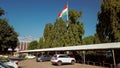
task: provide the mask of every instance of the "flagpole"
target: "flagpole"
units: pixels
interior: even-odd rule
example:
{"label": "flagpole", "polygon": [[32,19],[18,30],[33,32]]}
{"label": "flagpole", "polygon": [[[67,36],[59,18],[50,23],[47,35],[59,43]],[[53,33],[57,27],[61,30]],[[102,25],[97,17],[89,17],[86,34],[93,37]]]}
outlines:
{"label": "flagpole", "polygon": [[69,23],[68,20],[69,20],[68,15],[68,0],[67,2],[67,18],[66,22],[67,28]]}
{"label": "flagpole", "polygon": [[[67,12],[67,22],[68,20],[68,10]],[[67,3],[67,9],[68,7],[68,1]]]}

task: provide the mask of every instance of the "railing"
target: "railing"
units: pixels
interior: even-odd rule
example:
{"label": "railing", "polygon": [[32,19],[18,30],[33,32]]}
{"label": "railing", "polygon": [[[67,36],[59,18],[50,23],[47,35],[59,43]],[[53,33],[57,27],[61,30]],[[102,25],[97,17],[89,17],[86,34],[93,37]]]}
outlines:
{"label": "railing", "polygon": [[110,63],[101,62],[103,63],[98,62],[88,61],[86,61],[86,64],[91,65],[96,65],[105,67],[114,68],[114,65]]}

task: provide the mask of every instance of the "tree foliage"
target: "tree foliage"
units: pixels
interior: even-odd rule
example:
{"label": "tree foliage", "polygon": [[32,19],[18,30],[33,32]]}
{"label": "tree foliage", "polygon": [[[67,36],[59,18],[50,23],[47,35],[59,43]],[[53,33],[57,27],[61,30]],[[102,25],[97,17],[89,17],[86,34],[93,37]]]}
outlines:
{"label": "tree foliage", "polygon": [[94,36],[88,36],[83,39],[83,43],[81,44],[85,45],[90,44],[94,44]]}
{"label": "tree foliage", "polygon": [[18,37],[17,39],[18,35],[16,32],[15,32],[13,27],[8,24],[6,19],[0,19],[0,51],[7,51],[9,47],[10,48],[15,49],[17,45]]}
{"label": "tree foliage", "polygon": [[98,19],[99,21],[97,25],[96,24],[97,29],[98,30],[96,30],[101,42],[119,42],[120,40],[120,0],[102,0],[101,9],[102,10],[98,12]]}
{"label": "tree foliage", "polygon": [[88,36],[84,38],[83,39],[82,43],[83,45],[92,44],[96,44],[100,43],[100,41],[98,36],[95,32],[94,36],[90,35],[92,36]]}
{"label": "tree foliage", "polygon": [[101,42],[97,33],[95,33],[94,36],[94,44],[98,44],[101,43]]}
{"label": "tree foliage", "polygon": [[35,41],[30,42],[30,44],[29,44],[27,49],[30,50],[37,49],[38,47],[38,43],[35,39]]}
{"label": "tree foliage", "polygon": [[[69,45],[75,45],[82,44],[82,37],[84,34],[84,25],[81,21],[80,23],[81,14],[82,16],[82,11],[79,12],[74,10],[70,10],[69,13],[69,19],[68,32],[69,37],[70,41],[69,39]],[[71,43],[71,41],[72,41],[72,42]]]}
{"label": "tree foliage", "polygon": [[44,48],[44,38],[42,36],[39,40],[38,45],[38,49]]}
{"label": "tree foliage", "polygon": [[43,47],[45,48],[49,47],[50,48],[52,44],[52,39],[53,41],[52,37],[53,33],[53,25],[51,23],[47,23],[49,24],[46,24],[44,31],[44,38],[45,42],[44,40],[45,44]]}
{"label": "tree foliage", "polygon": [[81,10],[80,12],[74,10],[70,10],[69,13],[69,21],[65,21],[61,18],[57,19],[54,24],[49,23],[47,24],[46,25],[44,31],[44,35],[43,33],[44,37],[44,41],[45,45],[43,46],[44,48],[59,47],[70,46],[82,44],[82,37],[84,33],[84,27],[83,23],[80,22],[81,14],[82,14]]}

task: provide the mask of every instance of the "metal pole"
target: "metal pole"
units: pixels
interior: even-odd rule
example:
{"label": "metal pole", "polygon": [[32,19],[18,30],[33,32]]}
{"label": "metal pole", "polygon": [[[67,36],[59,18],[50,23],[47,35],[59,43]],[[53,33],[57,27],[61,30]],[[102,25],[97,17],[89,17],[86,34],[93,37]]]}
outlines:
{"label": "metal pole", "polygon": [[112,49],[112,56],[113,56],[114,68],[116,68],[116,63],[115,58],[114,49]]}
{"label": "metal pole", "polygon": [[20,43],[19,50],[21,50],[21,42],[22,44],[21,40]]}
{"label": "metal pole", "polygon": [[[67,22],[68,20],[68,9],[67,11]],[[68,8],[68,1],[67,3],[67,10]]]}
{"label": "metal pole", "polygon": [[84,65],[86,60],[85,59],[85,51],[83,51],[83,57],[84,63]]}

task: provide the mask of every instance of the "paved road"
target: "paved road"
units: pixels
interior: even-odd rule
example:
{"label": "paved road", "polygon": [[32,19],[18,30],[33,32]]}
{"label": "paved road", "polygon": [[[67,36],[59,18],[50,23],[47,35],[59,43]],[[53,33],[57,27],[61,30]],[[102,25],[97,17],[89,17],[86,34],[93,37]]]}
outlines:
{"label": "paved road", "polygon": [[28,60],[23,60],[19,62],[19,64],[20,68],[106,68],[104,67],[95,66],[83,64],[75,63],[75,65],[70,65],[70,64],[59,66],[50,64],[52,63],[48,61],[46,62],[36,62],[35,59],[26,59]]}

